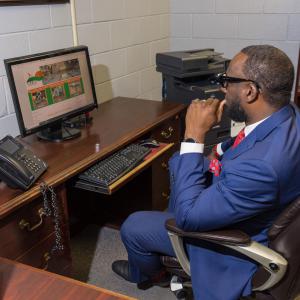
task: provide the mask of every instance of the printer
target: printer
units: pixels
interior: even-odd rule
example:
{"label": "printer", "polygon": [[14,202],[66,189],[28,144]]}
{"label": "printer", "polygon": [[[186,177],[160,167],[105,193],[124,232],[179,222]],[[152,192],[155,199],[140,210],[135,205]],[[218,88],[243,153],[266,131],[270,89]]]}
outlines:
{"label": "printer", "polygon": [[[222,53],[217,52],[211,48],[202,49],[182,51],[165,52],[156,54],[156,70],[162,73],[163,84],[162,93],[162,100],[166,101],[189,104],[194,99],[206,99],[210,97],[214,97],[221,100],[224,99],[224,95],[220,90],[218,83],[213,83],[211,79],[217,74],[225,72],[229,63],[228,59],[222,57]],[[205,144],[205,151],[207,154],[214,145],[230,137],[231,125],[231,121],[228,117],[225,109],[221,122],[217,125],[207,134]]]}

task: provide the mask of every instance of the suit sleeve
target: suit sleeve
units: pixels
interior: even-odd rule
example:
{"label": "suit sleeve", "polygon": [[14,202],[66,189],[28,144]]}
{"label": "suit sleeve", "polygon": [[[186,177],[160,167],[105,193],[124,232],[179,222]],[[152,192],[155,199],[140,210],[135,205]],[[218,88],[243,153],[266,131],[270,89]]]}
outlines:
{"label": "suit sleeve", "polygon": [[[168,211],[172,213],[176,212],[175,211],[176,201],[175,197],[177,188],[177,184],[176,186],[175,181],[174,170],[178,168],[177,167],[178,162],[182,156],[179,152],[175,152],[169,161],[170,187],[170,198],[168,206]],[[207,187],[208,187],[209,183],[211,180],[211,174],[207,177],[210,162],[206,157],[199,153],[193,153],[193,156],[197,156],[198,158],[200,154],[202,158],[201,171],[203,175],[201,179],[201,184],[203,189]]]}
{"label": "suit sleeve", "polygon": [[175,216],[177,225],[184,230],[189,231],[199,231],[216,229],[236,223],[254,216],[275,206],[279,188],[277,176],[272,167],[264,161],[260,160],[252,160],[242,161],[237,159],[224,163],[220,180],[216,183],[208,187],[205,185],[206,179],[204,166],[205,164],[203,155],[191,153],[178,156],[170,163],[170,172],[173,177],[172,193],[174,204]]}

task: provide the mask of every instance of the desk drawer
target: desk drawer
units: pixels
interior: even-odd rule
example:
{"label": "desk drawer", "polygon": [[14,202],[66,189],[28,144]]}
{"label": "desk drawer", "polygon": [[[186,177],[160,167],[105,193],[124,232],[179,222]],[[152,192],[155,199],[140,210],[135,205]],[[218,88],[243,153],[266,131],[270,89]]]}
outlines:
{"label": "desk drawer", "polygon": [[166,121],[161,125],[156,128],[152,131],[152,138],[153,138],[160,142],[167,143],[178,143],[180,140],[180,119],[179,115],[176,115],[176,116]]}
{"label": "desk drawer", "polygon": [[0,221],[0,256],[12,259],[16,258],[42,240],[52,232],[53,230],[52,218],[44,216],[42,209],[42,199],[38,199],[25,207],[22,208]]}
{"label": "desk drawer", "polygon": [[169,186],[169,180],[168,161],[173,152],[171,147],[169,151],[160,157],[153,163],[152,168],[152,210],[163,210],[167,208],[169,200],[170,189]]}
{"label": "desk drawer", "polygon": [[25,264],[42,269],[56,273],[61,274],[65,274],[67,269],[68,271],[71,264],[71,258],[69,254],[70,253],[69,249],[64,251],[56,252],[57,251],[51,252],[55,244],[55,235],[56,234],[52,233],[34,247],[15,260]]}

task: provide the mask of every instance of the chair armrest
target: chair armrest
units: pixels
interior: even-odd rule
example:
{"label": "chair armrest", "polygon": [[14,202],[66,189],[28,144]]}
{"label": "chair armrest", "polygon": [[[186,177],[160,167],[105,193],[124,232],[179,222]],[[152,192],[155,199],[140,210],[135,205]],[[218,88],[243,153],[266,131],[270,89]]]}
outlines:
{"label": "chair armrest", "polygon": [[178,236],[202,240],[229,245],[233,245],[246,246],[251,243],[251,238],[245,233],[239,230],[217,230],[206,232],[186,232],[182,230],[176,226],[175,219],[170,219],[166,221],[165,226],[168,231],[178,235]]}
{"label": "chair armrest", "polygon": [[253,291],[262,291],[275,285],[285,274],[287,267],[287,263],[286,259],[276,252],[269,248],[254,241],[245,233],[239,230],[220,230],[208,232],[185,232],[177,227],[174,219],[168,219],[165,224],[167,230],[176,256],[180,264],[186,273],[190,276],[190,267],[189,260],[186,254],[183,239],[184,237],[209,241],[232,249],[247,256],[262,265],[265,270],[269,272],[270,276],[266,282],[260,286],[253,289]]}

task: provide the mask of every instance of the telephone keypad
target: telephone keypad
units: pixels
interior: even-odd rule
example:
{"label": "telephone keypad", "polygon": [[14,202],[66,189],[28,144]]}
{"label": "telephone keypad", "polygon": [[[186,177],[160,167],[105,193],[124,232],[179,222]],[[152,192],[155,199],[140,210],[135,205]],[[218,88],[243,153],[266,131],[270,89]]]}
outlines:
{"label": "telephone keypad", "polygon": [[18,161],[22,162],[31,172],[36,178],[40,176],[43,172],[47,166],[46,165],[43,161],[31,153],[26,149],[26,151],[23,147],[20,152],[19,150],[15,155]]}
{"label": "telephone keypad", "polygon": [[40,171],[44,172],[43,171],[45,167],[45,163],[34,155],[30,155],[30,153],[23,153],[25,152],[23,149],[23,152],[19,154],[18,155],[18,159],[20,160],[32,171],[33,175],[38,176],[39,176]]}
{"label": "telephone keypad", "polygon": [[36,156],[33,152],[26,148],[16,139],[10,136],[5,136],[0,142],[0,152],[3,161],[2,164],[0,162],[0,179],[6,182],[9,186],[14,187],[21,188],[25,190],[32,186],[34,182],[38,179],[47,168],[47,164],[41,159]]}

